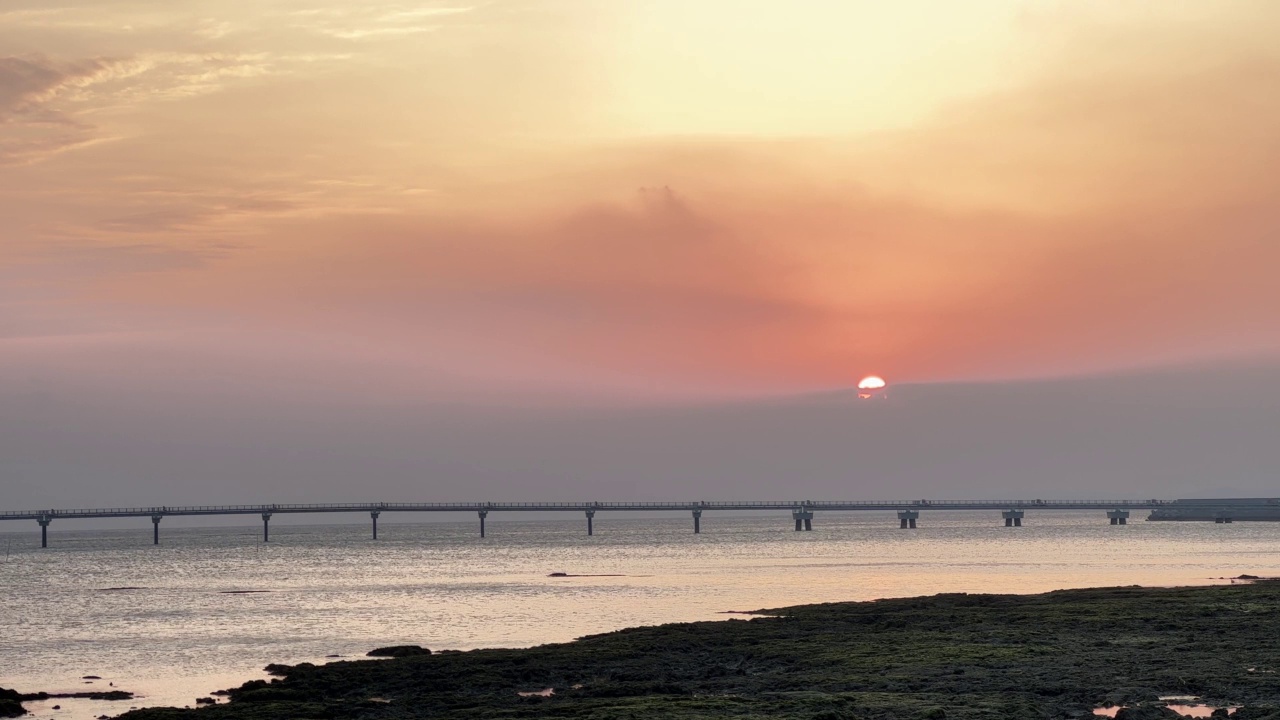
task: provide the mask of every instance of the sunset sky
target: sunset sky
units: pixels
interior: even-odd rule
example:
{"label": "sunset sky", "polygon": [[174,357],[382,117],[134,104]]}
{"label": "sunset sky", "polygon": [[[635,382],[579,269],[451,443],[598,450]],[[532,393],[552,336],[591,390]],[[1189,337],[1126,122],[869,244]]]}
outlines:
{"label": "sunset sky", "polygon": [[113,393],[179,404],[240,394],[284,402],[376,398],[386,402],[642,402],[783,395],[850,387],[870,373],[900,384],[1057,378],[1273,357],[1280,349],[1280,42],[1280,5],[1269,0],[1227,2],[738,0],[5,0],[0,5],[0,375],[8,392]]}
{"label": "sunset sky", "polygon": [[384,371],[425,387],[600,392],[772,392],[845,386],[871,371],[901,381],[1052,376],[1280,349],[1277,221],[1280,216],[1280,47],[1273,42],[1280,12],[1272,2],[758,2],[747,0],[492,0],[485,2],[6,0],[0,27],[0,332],[6,356],[41,364],[99,356],[120,361],[172,352],[244,373],[261,364]]}

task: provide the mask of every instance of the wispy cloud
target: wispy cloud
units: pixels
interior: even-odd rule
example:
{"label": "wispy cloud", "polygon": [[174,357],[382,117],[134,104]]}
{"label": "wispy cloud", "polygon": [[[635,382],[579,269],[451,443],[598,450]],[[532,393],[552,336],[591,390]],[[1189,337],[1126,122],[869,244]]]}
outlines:
{"label": "wispy cloud", "polygon": [[437,31],[447,19],[472,12],[476,8],[469,6],[432,5],[371,5],[364,7],[334,8],[314,8],[293,12],[298,28],[340,39],[355,40],[378,37],[413,35]]}
{"label": "wispy cloud", "polygon": [[68,62],[60,62],[40,56],[24,57],[0,57],[0,129],[5,130],[0,140],[0,165],[22,164],[36,162],[61,153],[109,141],[111,137],[95,132],[93,126],[79,119],[63,102],[74,103],[82,99],[97,85],[146,72],[144,67],[134,62],[103,58],[94,58]]}
{"label": "wispy cloud", "polygon": [[57,154],[98,144],[119,137],[117,131],[99,129],[94,118],[106,111],[136,111],[141,104],[211,94],[237,84],[269,76],[285,75],[304,64],[341,60],[346,56],[329,54],[274,55],[267,53],[147,53],[124,58],[101,57],[63,60],[38,55],[0,57],[0,125],[7,126],[6,137],[0,140],[0,164],[33,163]]}

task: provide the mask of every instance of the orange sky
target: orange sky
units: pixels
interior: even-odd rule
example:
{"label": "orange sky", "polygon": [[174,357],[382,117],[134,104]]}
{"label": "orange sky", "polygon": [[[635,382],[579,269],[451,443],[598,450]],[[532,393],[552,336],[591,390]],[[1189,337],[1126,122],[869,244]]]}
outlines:
{"label": "orange sky", "polygon": [[354,372],[400,378],[407,386],[467,391],[625,393],[635,396],[786,392],[845,386],[872,372],[897,382],[1049,376],[1280,351],[1280,282],[1280,51],[1273,38],[1280,12],[1273,2],[904,2],[705,0],[248,1],[6,0],[0,12],[0,349],[17,367],[92,366],[111,382],[113,369],[181,357],[193,373],[283,373],[319,379]]}

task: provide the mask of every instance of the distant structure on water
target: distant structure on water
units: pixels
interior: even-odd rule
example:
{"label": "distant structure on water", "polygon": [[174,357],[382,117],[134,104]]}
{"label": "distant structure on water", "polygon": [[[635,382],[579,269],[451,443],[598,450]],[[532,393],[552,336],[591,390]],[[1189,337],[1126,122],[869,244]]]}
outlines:
{"label": "distant structure on water", "polygon": [[1179,499],[1167,505],[1153,508],[1148,520],[1179,521],[1211,521],[1219,523],[1230,523],[1236,521],[1280,521],[1280,498],[1219,498],[1215,499]]}

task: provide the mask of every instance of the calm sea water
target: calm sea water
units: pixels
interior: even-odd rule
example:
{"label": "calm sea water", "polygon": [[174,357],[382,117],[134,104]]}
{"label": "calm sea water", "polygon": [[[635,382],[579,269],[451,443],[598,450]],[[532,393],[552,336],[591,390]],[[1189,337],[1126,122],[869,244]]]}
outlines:
{"label": "calm sea water", "polygon": [[[0,534],[0,685],[26,691],[105,690],[108,683],[146,696],[123,704],[82,701],[32,705],[37,717],[86,718],[121,712],[134,705],[192,705],[196,697],[258,677],[266,663],[324,662],[327,655],[360,656],[377,645],[420,644],[435,649],[535,645],[636,625],[725,618],[721,613],[808,603],[951,592],[1031,592],[1085,586],[1202,584],[1239,574],[1280,575],[1280,523],[1154,523],[1135,518],[1128,526],[1110,526],[1100,512],[1029,513],[1024,528],[1004,528],[997,512],[925,513],[917,531],[900,531],[892,513],[818,514],[813,532],[794,533],[788,514],[747,517],[704,515],[703,535],[692,535],[689,517],[626,519],[597,515],[596,536],[586,537],[583,519],[529,522],[489,518],[489,537],[480,540],[475,523],[381,524],[381,540],[371,541],[367,525],[273,526],[271,544],[260,543],[260,527],[163,529],[163,545],[153,548],[145,519],[134,530],[76,531],[72,520],[55,527],[51,549],[40,549],[37,529]],[[549,578],[551,572],[601,575],[596,577]],[[104,678],[85,685],[85,674]]]}

